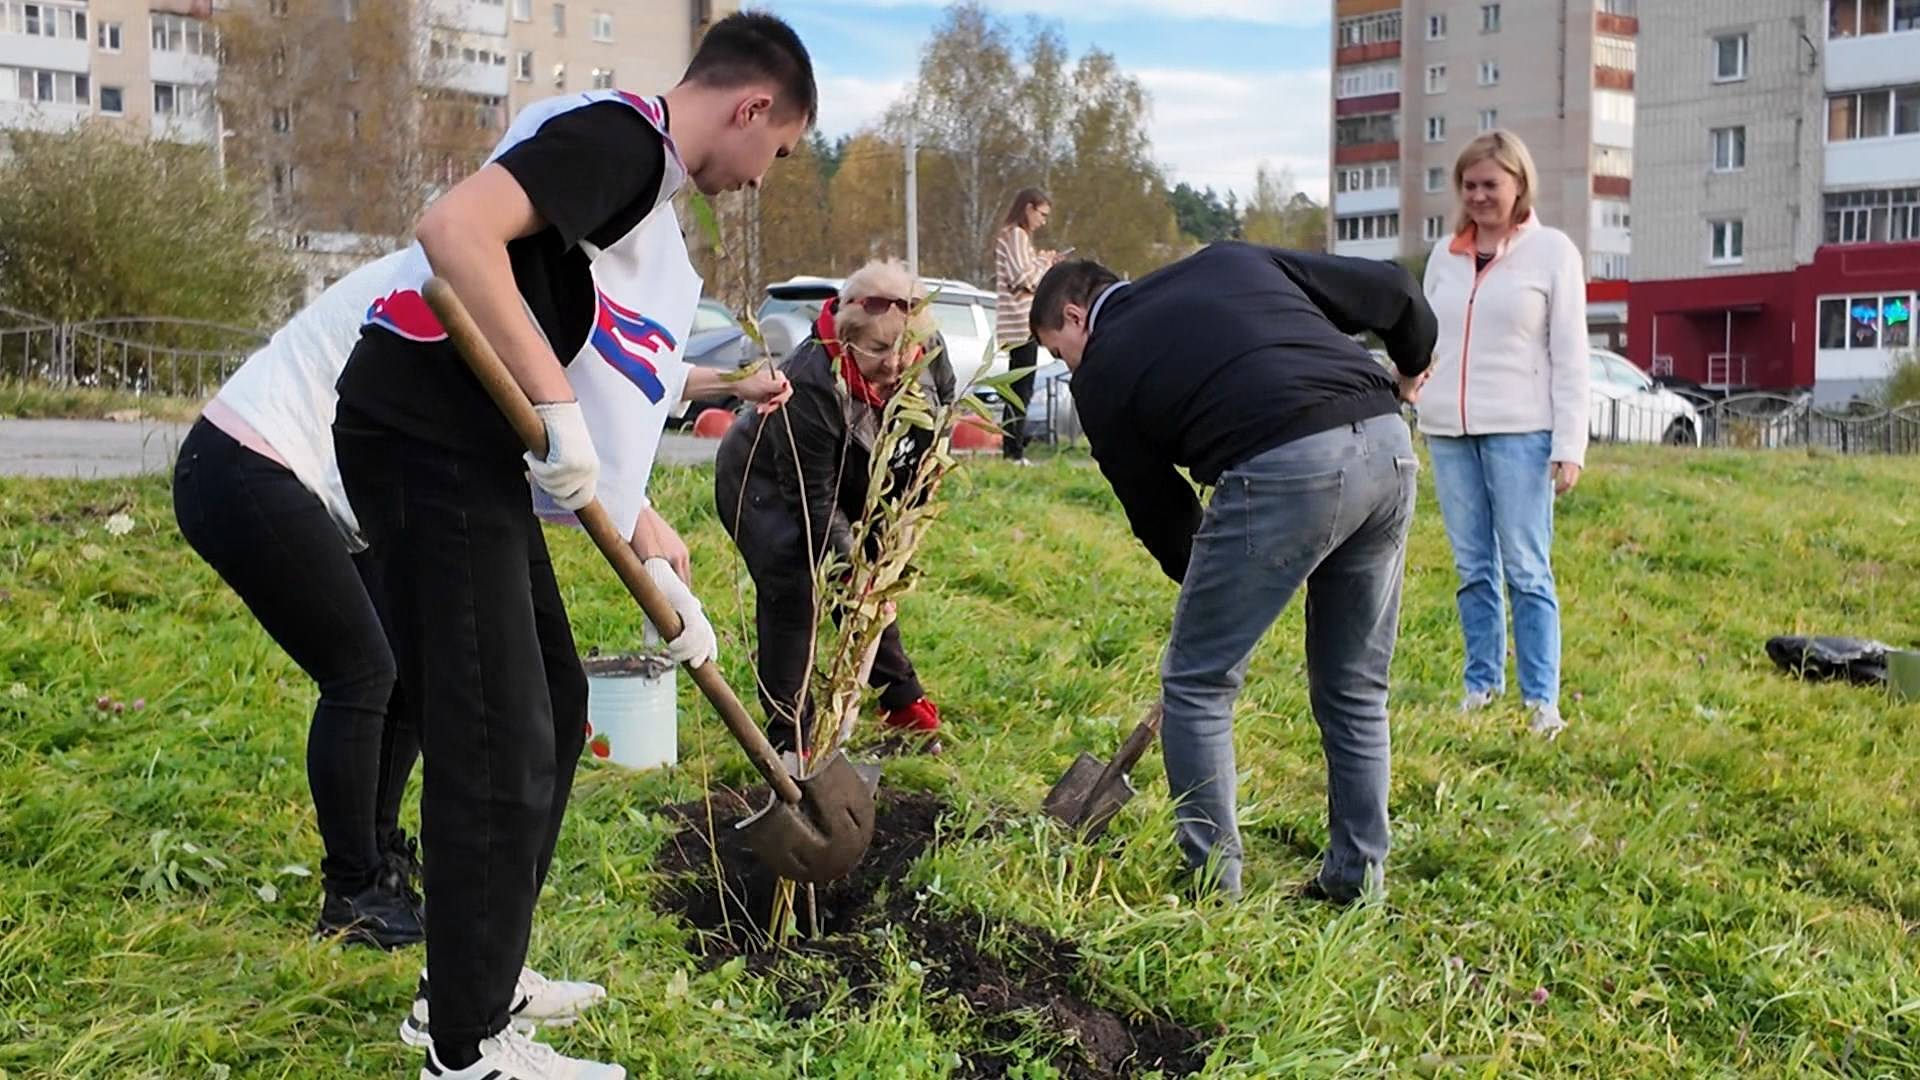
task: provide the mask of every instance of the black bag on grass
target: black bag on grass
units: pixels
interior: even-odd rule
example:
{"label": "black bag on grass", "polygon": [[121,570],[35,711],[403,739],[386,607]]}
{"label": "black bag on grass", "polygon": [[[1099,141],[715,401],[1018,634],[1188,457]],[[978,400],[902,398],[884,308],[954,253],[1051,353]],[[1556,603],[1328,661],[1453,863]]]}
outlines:
{"label": "black bag on grass", "polygon": [[1790,674],[1814,681],[1845,680],[1858,685],[1879,686],[1887,682],[1887,645],[1866,639],[1819,636],[1813,637],[1777,636],[1766,643],[1767,653],[1777,666]]}

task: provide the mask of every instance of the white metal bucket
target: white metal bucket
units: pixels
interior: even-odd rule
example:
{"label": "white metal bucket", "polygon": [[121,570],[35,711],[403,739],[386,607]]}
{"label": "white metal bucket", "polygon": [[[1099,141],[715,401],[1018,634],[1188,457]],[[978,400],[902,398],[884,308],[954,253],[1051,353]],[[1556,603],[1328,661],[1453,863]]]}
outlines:
{"label": "white metal bucket", "polygon": [[583,659],[589,689],[587,753],[630,769],[648,769],[677,763],[676,665],[663,654],[629,654],[616,656],[596,656]]}

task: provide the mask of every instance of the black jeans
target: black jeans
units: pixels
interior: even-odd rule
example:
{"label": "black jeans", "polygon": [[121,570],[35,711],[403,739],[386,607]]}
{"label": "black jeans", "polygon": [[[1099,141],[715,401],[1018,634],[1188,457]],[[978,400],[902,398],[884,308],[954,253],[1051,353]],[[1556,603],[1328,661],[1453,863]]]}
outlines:
{"label": "black jeans", "polygon": [[[1007,401],[1002,425],[1004,430],[1002,448],[1004,457],[1011,460],[1023,460],[1027,443],[1026,406],[1030,404],[1035,385],[1035,373],[1031,371],[1011,384],[1022,402],[1017,410],[1012,401]],[[1030,337],[1026,342],[1011,349],[1009,353],[1009,369],[1016,370],[1035,367],[1038,355],[1038,342]]]}
{"label": "black jeans", "polygon": [[[814,656],[816,625],[812,567],[808,558],[806,533],[784,504],[750,499],[746,507],[721,507],[722,522],[742,554],[755,585],[757,650],[756,662],[759,699],[768,718],[768,738],[778,751],[812,745],[814,708],[809,685]],[[924,697],[926,693],[904,648],[896,621],[884,630],[868,682],[880,692],[880,707],[892,711]],[[839,611],[830,612],[837,624]]]}
{"label": "black jeans", "polygon": [[391,628],[400,677],[414,702],[424,760],[422,815],[428,913],[427,960],[435,1042],[443,1047],[470,1045],[503,1029],[527,948],[533,908],[550,863],[586,730],[586,684],[539,522],[533,515],[520,458],[481,459],[372,427],[343,411],[334,433],[343,478],[385,584],[376,598]]}
{"label": "black jeans", "polygon": [[381,866],[379,835],[397,828],[399,807],[416,753],[415,732],[396,691],[396,664],[370,595],[371,562],[350,553],[322,502],[285,467],[246,448],[203,418],[182,443],[173,478],[175,516],[185,540],[235,591],[269,635],[317,683],[319,695],[306,744],[308,777],[324,847],[322,874],[331,890],[350,895],[372,884]]}

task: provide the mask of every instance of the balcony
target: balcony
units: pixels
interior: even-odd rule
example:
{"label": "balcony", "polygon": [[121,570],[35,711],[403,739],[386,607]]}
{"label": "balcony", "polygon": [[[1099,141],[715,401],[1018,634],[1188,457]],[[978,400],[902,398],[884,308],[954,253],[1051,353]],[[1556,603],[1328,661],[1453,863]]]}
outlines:
{"label": "balcony", "polygon": [[1831,90],[1867,89],[1912,83],[1915,79],[1915,53],[1920,50],[1920,30],[1831,39],[1826,42],[1827,57],[1823,66],[1825,88]]}
{"label": "balcony", "polygon": [[1337,100],[1335,106],[1335,116],[1343,117],[1376,113],[1397,112],[1400,106],[1400,95],[1397,91],[1360,97],[1345,98]]}
{"label": "balcony", "polygon": [[1593,194],[1597,196],[1616,198],[1631,198],[1631,178],[1595,175],[1593,179],[1592,188]]}
{"label": "balcony", "polygon": [[59,40],[0,31],[0,67],[37,69],[77,73],[88,73],[90,59],[88,42],[83,40]]}
{"label": "balcony", "polygon": [[1337,49],[1335,59],[1336,66],[1353,65],[1400,58],[1401,52],[1401,42],[1396,41],[1347,46]]}
{"label": "balcony", "polygon": [[1615,15],[1597,11],[1596,16],[1595,29],[1597,33],[1620,37],[1637,37],[1638,29],[1638,20],[1636,16]]}
{"label": "balcony", "polygon": [[1599,89],[1632,92],[1635,88],[1635,72],[1605,67],[1595,67],[1595,87]]}
{"label": "balcony", "polygon": [[1337,147],[1334,156],[1335,165],[1352,165],[1391,161],[1398,161],[1400,157],[1400,146],[1397,140],[1388,142],[1379,142]]}
{"label": "balcony", "polygon": [[71,130],[91,116],[91,107],[84,105],[66,105],[19,100],[0,100],[0,129],[37,131],[42,132],[62,132]]}

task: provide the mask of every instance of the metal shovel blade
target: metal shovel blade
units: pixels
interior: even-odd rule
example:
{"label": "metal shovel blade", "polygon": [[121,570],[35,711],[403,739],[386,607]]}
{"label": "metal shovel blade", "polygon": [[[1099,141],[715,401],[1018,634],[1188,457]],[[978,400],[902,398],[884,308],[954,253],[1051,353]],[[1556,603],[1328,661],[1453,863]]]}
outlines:
{"label": "metal shovel blade", "polygon": [[872,839],[875,817],[873,790],[858,769],[838,752],[811,776],[796,780],[802,796],[797,804],[787,804],[774,793],[766,807],[737,825],[758,857],[782,878],[802,883],[826,883],[846,876],[861,860]]}
{"label": "metal shovel blade", "polygon": [[1136,790],[1127,776],[1117,776],[1103,786],[1100,781],[1107,772],[1107,762],[1082,751],[1042,804],[1046,813],[1079,832],[1087,840],[1097,839],[1120,809],[1135,796]]}

